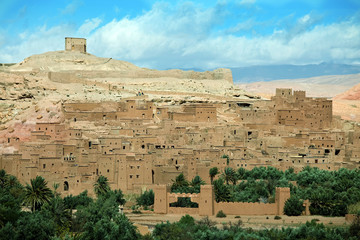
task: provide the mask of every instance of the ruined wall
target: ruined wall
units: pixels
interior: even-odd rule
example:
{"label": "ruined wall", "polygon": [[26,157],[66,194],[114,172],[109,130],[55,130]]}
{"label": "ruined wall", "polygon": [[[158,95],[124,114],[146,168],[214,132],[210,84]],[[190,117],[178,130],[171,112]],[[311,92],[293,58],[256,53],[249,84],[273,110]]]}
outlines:
{"label": "ruined wall", "polygon": [[65,40],[65,50],[68,51],[80,51],[78,52],[86,53],[86,39],[84,38],[74,38],[66,37]]}

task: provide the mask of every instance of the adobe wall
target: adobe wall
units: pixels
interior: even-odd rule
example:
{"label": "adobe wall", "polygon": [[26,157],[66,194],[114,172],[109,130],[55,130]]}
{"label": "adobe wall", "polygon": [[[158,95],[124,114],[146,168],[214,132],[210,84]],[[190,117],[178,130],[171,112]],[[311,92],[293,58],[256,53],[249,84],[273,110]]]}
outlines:
{"label": "adobe wall", "polygon": [[79,51],[83,53],[86,53],[86,39],[84,38],[76,38],[66,37],[65,40],[65,50],[68,51]]}
{"label": "adobe wall", "polygon": [[[196,214],[212,216],[221,210],[226,214],[233,215],[284,215],[283,210],[286,200],[290,198],[290,188],[276,188],[275,203],[258,203],[236,202],[215,202],[214,186],[210,185],[203,185],[199,194],[170,193],[170,186],[164,185],[158,185],[154,187],[155,200],[154,205],[154,212],[166,214],[168,213],[177,214]],[[192,202],[197,202],[200,206],[196,209],[180,208],[169,207],[169,203],[176,202],[178,197],[190,197]]]}
{"label": "adobe wall", "polygon": [[195,214],[199,214],[199,208],[184,208],[174,207],[170,207],[169,206],[167,214],[168,213],[169,214],[185,214],[183,215],[188,214],[190,215]]}
{"label": "adobe wall", "polygon": [[220,202],[214,204],[215,213],[216,213],[221,210],[226,214],[229,215],[278,215],[277,203],[258,203],[236,202]]}
{"label": "adobe wall", "polygon": [[54,81],[52,82],[67,83],[84,83],[84,80],[76,76],[74,73],[70,72],[49,72],[48,75],[49,80]]}

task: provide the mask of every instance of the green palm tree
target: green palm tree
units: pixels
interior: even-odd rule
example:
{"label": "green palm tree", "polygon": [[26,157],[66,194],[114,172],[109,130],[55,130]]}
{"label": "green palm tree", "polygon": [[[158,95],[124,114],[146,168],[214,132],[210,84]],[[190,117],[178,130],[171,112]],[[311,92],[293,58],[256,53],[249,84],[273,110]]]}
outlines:
{"label": "green palm tree", "polygon": [[213,180],[214,178],[219,172],[217,167],[214,167],[210,169],[209,172],[210,177],[211,181],[211,184],[213,184]]}
{"label": "green palm tree", "polygon": [[70,230],[71,222],[71,210],[66,208],[63,201],[59,196],[56,196],[50,200],[49,203],[44,205],[42,209],[42,210],[50,215],[52,220],[55,222],[57,235],[63,235]]}
{"label": "green palm tree", "polygon": [[1,169],[0,172],[0,187],[4,188],[5,187],[8,185],[9,180],[9,176],[4,169]]}
{"label": "green palm tree", "polygon": [[181,191],[179,192],[186,190],[189,185],[189,183],[186,179],[183,173],[181,173],[174,179],[176,180],[172,180],[173,183],[171,187],[171,191],[174,192]]}
{"label": "green palm tree", "polygon": [[100,175],[96,182],[95,182],[94,186],[94,190],[96,194],[98,197],[107,193],[110,189],[107,177]]}
{"label": "green palm tree", "polygon": [[223,174],[222,174],[225,180],[227,185],[228,185],[230,181],[231,182],[235,185],[236,185],[237,178],[236,173],[234,169],[230,167],[226,167],[228,168],[225,168]]}
{"label": "green palm tree", "polygon": [[215,198],[216,202],[229,202],[231,198],[231,194],[228,186],[226,185],[224,185],[224,181],[221,177],[213,182],[214,186],[214,188]]}
{"label": "green palm tree", "polygon": [[191,186],[194,187],[202,185],[206,184],[205,183],[201,178],[201,177],[197,175],[197,176],[194,177],[190,183]]}
{"label": "green palm tree", "polygon": [[246,176],[248,171],[245,169],[241,167],[241,168],[238,169],[237,172],[238,179],[242,180],[246,179]]}
{"label": "green palm tree", "polygon": [[24,203],[30,206],[33,212],[40,209],[43,204],[49,202],[53,195],[51,190],[47,187],[47,183],[43,177],[39,176],[38,175],[35,179],[31,179],[30,184],[26,184],[25,189]]}

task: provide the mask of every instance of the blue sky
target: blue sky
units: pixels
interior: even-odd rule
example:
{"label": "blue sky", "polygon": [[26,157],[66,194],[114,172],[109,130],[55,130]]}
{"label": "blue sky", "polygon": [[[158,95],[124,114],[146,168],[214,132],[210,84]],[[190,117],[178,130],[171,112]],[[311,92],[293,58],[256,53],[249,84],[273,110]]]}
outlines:
{"label": "blue sky", "polygon": [[31,55],[51,51],[64,50],[64,37],[87,37],[87,49],[89,53],[102,57],[110,57],[131,62],[139,66],[159,69],[178,68],[190,68],[211,69],[221,67],[240,67],[256,65],[291,64],[313,64],[325,62],[360,64],[360,0],[246,0],[190,1],[112,0],[92,1],[76,0],[36,1],[30,0],[0,0],[0,62],[18,62]]}

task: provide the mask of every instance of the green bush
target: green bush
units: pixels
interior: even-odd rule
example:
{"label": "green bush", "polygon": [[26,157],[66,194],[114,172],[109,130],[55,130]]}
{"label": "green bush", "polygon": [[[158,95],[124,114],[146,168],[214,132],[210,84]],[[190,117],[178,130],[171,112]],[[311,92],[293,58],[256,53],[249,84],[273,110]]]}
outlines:
{"label": "green bush", "polygon": [[146,191],[139,196],[136,200],[137,205],[145,206],[149,206],[154,205],[154,193],[152,189],[148,190],[150,191]]}
{"label": "green bush", "polygon": [[65,205],[67,209],[75,209],[79,206],[83,206],[85,207],[89,205],[93,200],[86,194],[88,193],[87,190],[83,191],[83,192],[76,196],[71,195],[64,197],[63,202],[64,200],[64,205]]}
{"label": "green bush", "polygon": [[226,215],[221,209],[216,215],[217,218],[225,218],[226,216]]}
{"label": "green bush", "polygon": [[357,203],[349,205],[348,208],[348,213],[351,214],[358,214],[359,216],[360,210],[360,202],[357,202]]}
{"label": "green bush", "polygon": [[360,238],[360,217],[358,216],[357,216],[350,226],[349,231],[350,235],[358,238],[359,240]]}
{"label": "green bush", "polygon": [[305,207],[303,205],[303,201],[302,201],[298,198],[296,196],[292,196],[285,202],[284,211],[285,215],[290,216],[297,216],[301,215],[301,214],[305,209]]}
{"label": "green bush", "polygon": [[276,220],[278,220],[283,219],[281,217],[276,215],[274,218]]}

